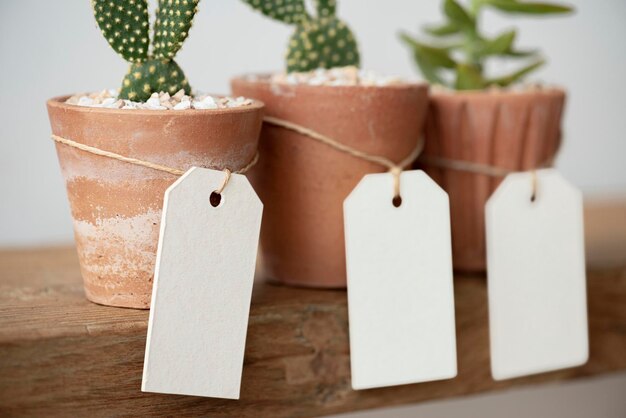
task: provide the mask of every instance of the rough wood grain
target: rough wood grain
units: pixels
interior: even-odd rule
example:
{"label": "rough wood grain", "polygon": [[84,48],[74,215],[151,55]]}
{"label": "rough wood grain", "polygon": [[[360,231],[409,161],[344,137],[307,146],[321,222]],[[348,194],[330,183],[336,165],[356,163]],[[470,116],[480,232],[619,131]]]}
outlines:
{"label": "rough wood grain", "polygon": [[583,367],[502,382],[494,382],[490,377],[489,362],[485,279],[478,276],[456,277],[455,284],[459,376],[453,380],[355,392],[350,389],[346,299],[345,292],[296,289],[257,283],[253,299],[240,401],[231,401],[140,393],[140,384],[148,312],[99,306],[85,300],[75,253],[72,248],[0,251],[0,416],[72,416],[78,413],[88,416],[225,416],[248,417],[318,416],[346,411],[403,404],[501,389],[514,386],[582,377],[626,369],[626,205],[609,207],[595,206],[587,212],[587,239],[591,266],[597,256],[606,267],[593,267],[588,278],[590,335],[591,339],[590,361]]}

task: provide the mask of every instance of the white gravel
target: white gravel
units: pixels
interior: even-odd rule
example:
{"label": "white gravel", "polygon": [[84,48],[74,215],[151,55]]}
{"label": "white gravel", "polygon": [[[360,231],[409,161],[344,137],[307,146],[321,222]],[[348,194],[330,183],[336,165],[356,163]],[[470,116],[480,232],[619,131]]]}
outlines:
{"label": "white gravel", "polygon": [[82,106],[100,108],[123,109],[174,110],[199,109],[213,109],[232,108],[246,106],[252,104],[253,100],[242,97],[219,97],[206,94],[200,94],[193,96],[186,95],[182,89],[172,96],[165,92],[159,93],[153,93],[151,97],[145,102],[138,102],[127,100],[117,98],[118,91],[114,89],[112,90],[104,90],[100,92],[87,94],[78,94],[73,96],[66,100],[66,103]]}
{"label": "white gravel", "polygon": [[278,73],[270,76],[270,82],[275,83],[296,85],[297,84],[340,86],[381,86],[407,84],[407,81],[399,77],[385,76],[372,71],[361,70],[353,66],[329,69],[319,69],[307,72]]}

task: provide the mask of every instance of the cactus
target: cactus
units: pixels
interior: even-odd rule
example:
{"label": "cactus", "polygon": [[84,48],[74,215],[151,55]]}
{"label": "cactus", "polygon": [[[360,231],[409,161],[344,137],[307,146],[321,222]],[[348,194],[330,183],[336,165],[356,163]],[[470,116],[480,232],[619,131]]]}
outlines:
{"label": "cactus", "polygon": [[123,80],[119,98],[141,101],[147,100],[152,93],[164,91],[174,93],[181,89],[190,94],[191,90],[183,71],[173,59],[187,37],[197,10],[198,0],[159,0],[152,40],[152,50],[150,50],[149,21],[147,0],[92,0],[92,6],[97,23],[103,35],[114,50],[130,63],[130,68]]}
{"label": "cactus", "polygon": [[295,33],[290,37],[288,50],[286,55],[287,71],[307,71],[319,68],[330,68],[346,66],[359,66],[360,58],[357,43],[351,31],[345,23],[336,17],[336,0],[315,0],[316,17],[310,16],[306,10],[304,0],[243,0],[248,4],[265,15],[279,21],[296,26]]}
{"label": "cactus", "polygon": [[[538,52],[534,50],[519,50],[513,47],[517,31],[509,29],[491,39],[480,32],[478,26],[480,13],[484,8],[489,7],[501,12],[512,14],[542,15],[570,13],[573,9],[568,6],[543,3],[532,3],[515,0],[471,0],[469,7],[464,7],[455,0],[444,0],[442,9],[448,21],[441,26],[428,26],[424,29],[434,42],[427,44],[405,33],[400,34],[401,39],[412,49],[416,63],[425,78],[431,82],[459,90],[470,90],[483,89],[493,86],[506,87],[518,81],[545,63]],[[490,77],[485,74],[485,62],[491,57],[510,58],[522,58],[528,61],[524,66],[509,74],[497,77]]]}

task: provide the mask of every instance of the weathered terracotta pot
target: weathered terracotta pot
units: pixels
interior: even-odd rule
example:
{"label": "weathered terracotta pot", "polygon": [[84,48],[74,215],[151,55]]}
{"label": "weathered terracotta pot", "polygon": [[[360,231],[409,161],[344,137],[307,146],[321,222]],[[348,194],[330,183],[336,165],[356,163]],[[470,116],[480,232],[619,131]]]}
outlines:
{"label": "weathered terracotta pot", "polygon": [[[163,198],[166,188],[177,179],[174,175],[82,151],[64,144],[56,143],[57,154],[65,181],[73,218],[75,238],[87,299],[100,304],[136,308],[149,308]],[[262,122],[262,103],[256,101],[250,106],[229,109],[168,111],[99,109],[65,104],[66,96],[49,100],[47,104],[52,131],[55,135],[115,153],[183,170],[193,166],[238,169],[246,165],[255,155]]]}
{"label": "weathered terracotta pot", "polygon": [[[292,285],[312,287],[339,288],[346,286],[346,275],[343,218],[343,201],[365,174],[386,171],[381,166],[353,157],[307,137],[283,128],[265,124],[261,133],[259,162],[250,175],[255,189],[264,203],[264,213],[261,231],[261,274],[266,278]],[[233,94],[259,99],[265,103],[267,115],[290,121],[324,134],[354,148],[399,162],[413,151],[421,134],[427,106],[428,87],[424,84],[374,87],[360,86],[323,86],[272,84],[264,76],[253,79],[243,77],[232,80]]]}
{"label": "weathered terracotta pot", "polygon": [[[483,164],[519,171],[535,168],[553,157],[559,146],[561,132],[560,125],[565,99],[565,92],[558,89],[533,89],[519,92],[502,90],[467,92],[438,92],[431,95],[425,131],[426,144],[424,155]],[[450,198],[454,269],[465,271],[484,271],[486,267],[484,206],[487,200],[503,178],[424,165],[424,170],[448,192]]]}

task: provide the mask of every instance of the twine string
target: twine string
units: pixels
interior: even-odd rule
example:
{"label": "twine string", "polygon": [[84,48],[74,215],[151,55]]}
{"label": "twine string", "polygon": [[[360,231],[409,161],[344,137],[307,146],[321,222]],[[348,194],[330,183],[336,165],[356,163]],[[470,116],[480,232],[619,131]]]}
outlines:
{"label": "twine string", "polygon": [[[109,158],[135,165],[171,174],[175,176],[182,176],[186,171],[181,169],[166,166],[130,157],[125,156],[109,151],[103,150],[99,148],[87,145],[54,134],[50,136],[54,141],[92,154]],[[245,174],[257,163],[259,156],[257,152],[250,162],[240,169],[233,172],[237,174]],[[224,168],[225,177],[221,185],[215,192],[219,194],[223,192],[231,177],[232,172],[229,168]]]}
{"label": "twine string", "polygon": [[[519,170],[513,170],[495,166],[484,164],[460,160],[456,160],[439,157],[422,155],[417,162],[427,165],[453,170],[485,175],[493,177],[504,177],[513,173],[519,172]],[[532,190],[530,198],[531,202],[535,201],[537,197],[538,182],[537,171],[540,169],[553,167],[557,155],[560,148],[560,139],[558,147],[553,155],[537,166],[529,170],[531,174],[531,182]]]}
{"label": "twine string", "polygon": [[[502,168],[500,167],[466,161],[450,159],[432,156],[422,155],[419,159],[419,163],[436,167],[459,171],[469,172],[475,174],[481,174],[494,177],[504,177],[508,175],[520,171]],[[561,131],[557,139],[555,150],[551,156],[547,158],[544,162],[531,169],[531,185],[532,189],[530,199],[534,203],[537,198],[538,183],[537,170],[544,168],[549,168],[554,166],[554,162],[561,148],[563,136]]]}
{"label": "twine string", "polygon": [[378,155],[373,155],[351,147],[318,132],[289,121],[273,117],[266,116],[263,121],[269,124],[296,132],[304,136],[311,138],[332,148],[357,158],[380,165],[386,168],[393,177],[393,187],[394,197],[400,197],[400,179],[402,171],[414,161],[422,152],[424,144],[423,138],[420,138],[416,146],[411,153],[398,163],[396,163],[386,157]]}
{"label": "twine string", "polygon": [[[440,157],[421,155],[418,162],[426,165],[453,170],[485,175],[493,177],[504,177],[507,175],[518,172],[520,170],[512,170],[490,165],[466,161],[449,159]],[[537,166],[531,170],[553,167],[554,157],[552,157]]]}
{"label": "twine string", "polygon": [[228,169],[224,169],[225,176],[220,186],[215,192],[216,193],[220,195],[222,194],[222,193],[229,181],[231,176],[231,171]]}
{"label": "twine string", "polygon": [[[411,153],[397,164],[383,156],[370,154],[339,142],[332,138],[310,129],[289,121],[273,117],[265,116],[263,122],[296,132],[354,157],[380,165],[386,168],[393,178],[393,186],[394,198],[400,197],[400,178],[403,170],[419,157],[419,162],[423,164],[453,170],[485,175],[495,177],[503,177],[518,171],[495,166],[467,161],[450,159],[439,157],[421,155],[424,145],[424,141],[421,137]],[[185,170],[170,167],[122,155],[87,145],[54,134],[50,137],[57,142],[93,154],[179,176],[185,173]],[[538,183],[536,169],[552,167],[561,143],[560,138],[556,153],[544,162],[531,170],[532,191],[531,202],[536,200]],[[227,168],[223,168],[225,176],[219,188],[215,192],[220,195],[227,185],[233,172]],[[233,173],[243,174],[249,171],[258,161],[259,156],[258,151],[249,163]]]}
{"label": "twine string", "polygon": [[532,190],[530,199],[534,203],[537,197],[537,185],[538,181],[537,177],[537,173],[535,169],[534,168],[531,172],[531,184]]}

